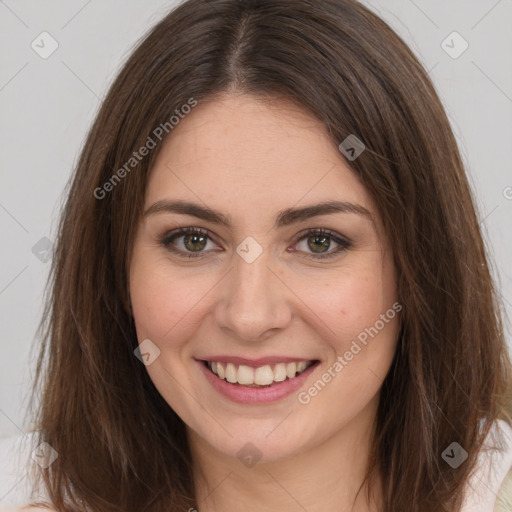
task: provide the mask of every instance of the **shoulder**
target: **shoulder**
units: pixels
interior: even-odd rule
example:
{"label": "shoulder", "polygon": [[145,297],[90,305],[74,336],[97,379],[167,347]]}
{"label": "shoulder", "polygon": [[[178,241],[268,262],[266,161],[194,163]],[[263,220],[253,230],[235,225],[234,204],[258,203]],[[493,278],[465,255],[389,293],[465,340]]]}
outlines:
{"label": "shoulder", "polygon": [[499,490],[496,501],[494,511],[492,512],[509,512],[512,508],[512,469],[510,469],[505,478]]}
{"label": "shoulder", "polygon": [[51,507],[33,506],[27,505],[21,508],[13,507],[15,508],[9,507],[5,508],[0,505],[0,512],[55,512],[55,509]]}
{"label": "shoulder", "polygon": [[505,469],[502,479],[496,494],[497,495],[493,512],[508,512],[512,510],[512,430],[510,426],[503,423],[503,440],[504,440],[502,452],[504,460],[503,466]]}
{"label": "shoulder", "polygon": [[15,510],[12,511],[14,512],[55,512],[55,509],[49,506],[25,506],[25,507]]}
{"label": "shoulder", "polygon": [[461,512],[508,512],[512,510],[510,506],[512,477],[512,428],[504,421],[498,420],[491,429],[478,456],[476,464],[466,485]]}
{"label": "shoulder", "polygon": [[[12,509],[12,511],[5,511],[8,512],[55,512],[55,509],[49,506],[32,506],[28,505],[21,508],[16,509]],[[2,512],[1,510],[0,508],[0,512]]]}

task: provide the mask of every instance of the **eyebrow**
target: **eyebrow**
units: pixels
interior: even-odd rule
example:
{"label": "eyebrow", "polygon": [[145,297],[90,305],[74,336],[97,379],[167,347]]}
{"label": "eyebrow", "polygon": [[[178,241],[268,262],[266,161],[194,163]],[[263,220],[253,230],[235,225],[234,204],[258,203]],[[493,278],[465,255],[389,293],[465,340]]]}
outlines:
{"label": "eyebrow", "polygon": [[[298,208],[288,208],[280,211],[277,216],[274,226],[278,228],[294,224],[318,216],[337,213],[354,214],[365,217],[370,220],[372,219],[371,211],[360,205],[343,201],[327,201],[319,204]],[[223,214],[210,208],[194,203],[181,200],[159,200],[152,205],[144,212],[143,217],[145,217],[159,213],[174,213],[190,215],[212,223],[222,225],[231,229],[232,223],[231,217]]]}

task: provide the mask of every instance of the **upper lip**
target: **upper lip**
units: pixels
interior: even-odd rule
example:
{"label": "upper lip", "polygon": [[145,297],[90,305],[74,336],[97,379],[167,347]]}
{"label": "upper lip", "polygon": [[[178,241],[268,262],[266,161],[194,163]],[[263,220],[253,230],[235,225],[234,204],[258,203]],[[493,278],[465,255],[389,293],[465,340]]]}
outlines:
{"label": "upper lip", "polygon": [[199,358],[196,359],[203,361],[211,361],[223,363],[231,363],[235,365],[243,365],[255,368],[266,365],[270,365],[280,363],[298,362],[303,361],[307,362],[312,361],[317,361],[314,359],[308,359],[300,357],[274,356],[265,357],[254,359],[233,356],[216,355],[212,356],[208,356]]}

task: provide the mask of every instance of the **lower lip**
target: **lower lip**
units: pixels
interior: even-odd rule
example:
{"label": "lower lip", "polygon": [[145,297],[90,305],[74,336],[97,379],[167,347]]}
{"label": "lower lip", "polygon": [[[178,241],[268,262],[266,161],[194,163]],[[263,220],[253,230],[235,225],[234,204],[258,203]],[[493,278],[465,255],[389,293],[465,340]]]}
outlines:
{"label": "lower lip", "polygon": [[272,385],[271,387],[263,388],[248,387],[230,383],[225,380],[220,378],[206,367],[203,361],[198,361],[198,363],[203,373],[212,386],[223,395],[234,402],[245,404],[261,404],[274,402],[290,395],[301,387],[319,363],[318,361],[313,364],[298,376]]}

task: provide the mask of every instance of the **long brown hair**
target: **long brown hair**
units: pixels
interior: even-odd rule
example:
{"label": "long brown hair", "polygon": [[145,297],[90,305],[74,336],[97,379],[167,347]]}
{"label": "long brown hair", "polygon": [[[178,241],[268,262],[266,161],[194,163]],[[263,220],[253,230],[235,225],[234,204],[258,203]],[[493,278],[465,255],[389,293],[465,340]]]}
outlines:
{"label": "long brown hair", "polygon": [[[385,512],[454,512],[460,508],[463,488],[490,426],[500,417],[510,422],[506,409],[511,372],[497,301],[470,189],[450,125],[429,76],[403,41],[377,16],[354,0],[189,0],[181,4],[152,29],[129,57],[106,97],[83,147],[60,223],[47,306],[41,327],[42,339],[33,392],[38,401],[34,424],[38,443],[45,441],[60,455],[46,471],[34,467],[57,511],[82,510],[136,512],[183,511],[196,506],[190,456],[184,423],[160,396],[134,351],[138,344],[130,305],[127,278],[135,229],[140,219],[148,176],[162,143],[134,165],[126,165],[162,124],[172,137],[171,116],[191,99],[200,103],[232,90],[263,98],[287,98],[313,114],[323,123],[336,146],[352,133],[365,143],[366,149],[356,160],[348,162],[375,200],[393,248],[403,322],[395,358],[382,387],[372,455],[368,468],[369,489],[376,473],[382,476]],[[440,455],[454,441],[468,452],[468,460],[453,470]]]}

